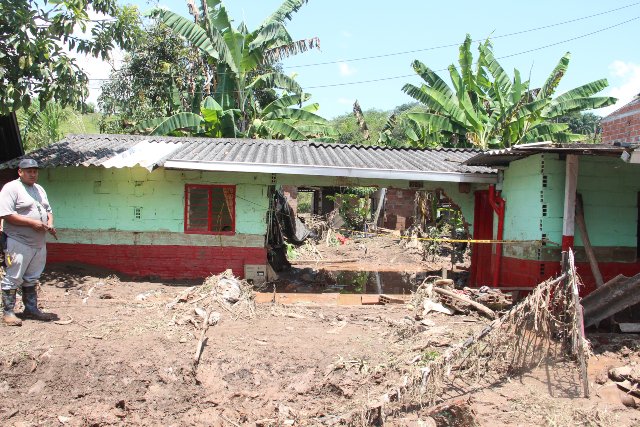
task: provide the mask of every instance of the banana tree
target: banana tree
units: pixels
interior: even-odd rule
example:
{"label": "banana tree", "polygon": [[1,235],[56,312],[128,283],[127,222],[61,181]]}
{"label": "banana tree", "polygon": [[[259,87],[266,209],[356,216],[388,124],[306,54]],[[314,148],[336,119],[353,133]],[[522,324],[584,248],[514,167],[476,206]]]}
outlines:
{"label": "banana tree", "polygon": [[294,41],[285,27],[285,22],[308,0],[287,0],[252,32],[243,22],[235,29],[224,5],[221,0],[202,0],[199,10],[194,3],[189,3],[195,22],[166,9],[155,9],[150,13],[158,18],[175,32],[186,39],[206,56],[209,63],[215,66],[215,71],[204,87],[205,93],[210,93],[223,111],[236,110],[240,113],[234,116],[239,133],[245,133],[256,117],[256,113],[261,110],[259,91],[278,90],[286,94],[303,96],[303,90],[295,80],[281,72],[273,65],[283,58],[320,46],[317,38]]}
{"label": "banana tree", "polygon": [[405,84],[402,90],[425,106],[427,111],[408,114],[405,119],[411,123],[405,136],[408,140],[425,145],[445,139],[448,145],[474,146],[482,149],[507,147],[518,144],[546,140],[565,142],[581,140],[584,136],[571,133],[567,124],[553,122],[559,117],[568,113],[603,107],[615,103],[615,97],[593,97],[608,85],[606,79],[598,80],[571,90],[555,98],[554,93],[569,64],[570,54],[565,54],[540,89],[530,89],[530,81],[523,81],[519,71],[515,68],[513,78],[509,77],[493,55],[492,46],[488,40],[478,46],[479,54],[474,66],[471,50],[471,39],[468,34],[459,51],[459,66],[449,65],[449,76],[452,83],[452,88],[430,68],[417,60],[412,63],[413,69],[426,83],[420,86]]}
{"label": "banana tree", "polygon": [[306,93],[302,95],[286,95],[272,102],[261,110],[258,117],[253,120],[247,132],[248,136],[254,138],[258,137],[279,139],[304,140],[309,139],[330,141],[334,143],[339,134],[330,126],[328,121],[315,113],[319,107],[317,103],[311,104],[298,108],[294,107],[309,99],[311,95]]}
{"label": "banana tree", "polygon": [[282,97],[272,102],[259,112],[246,131],[242,132],[236,125],[236,119],[242,112],[237,109],[225,109],[212,97],[206,97],[197,111],[178,113],[170,117],[155,119],[141,123],[138,131],[152,135],[179,135],[185,132],[193,135],[210,137],[251,138],[265,138],[299,140],[314,140],[333,141],[338,136],[329,125],[328,121],[314,113],[318,109],[318,104],[311,104],[301,108],[294,108],[311,97],[308,93],[302,96],[292,95]]}

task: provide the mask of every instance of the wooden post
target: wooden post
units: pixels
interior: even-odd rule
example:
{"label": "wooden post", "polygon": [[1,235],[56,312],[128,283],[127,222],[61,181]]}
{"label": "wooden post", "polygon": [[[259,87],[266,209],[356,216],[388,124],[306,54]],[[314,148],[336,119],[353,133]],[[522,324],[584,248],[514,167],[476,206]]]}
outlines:
{"label": "wooden post", "polygon": [[581,195],[577,193],[576,200],[575,222],[580,231],[582,240],[588,260],[589,261],[592,273],[596,282],[596,287],[599,288],[604,284],[603,278],[600,272],[596,257],[589,239],[584,214],[583,200]]}
{"label": "wooden post", "polygon": [[576,192],[578,172],[578,159],[577,155],[566,155],[566,162],[565,185],[563,225],[562,250],[565,251],[573,247],[574,241],[575,207]]}

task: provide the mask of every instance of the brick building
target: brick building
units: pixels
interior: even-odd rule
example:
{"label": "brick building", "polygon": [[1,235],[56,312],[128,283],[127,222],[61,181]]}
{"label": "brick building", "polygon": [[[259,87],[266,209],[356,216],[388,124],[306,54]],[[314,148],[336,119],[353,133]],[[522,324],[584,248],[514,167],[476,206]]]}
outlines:
{"label": "brick building", "polygon": [[398,230],[404,230],[412,225],[415,212],[415,200],[416,190],[406,189],[389,189],[386,195],[386,199],[384,207],[384,212],[383,227]]}
{"label": "brick building", "polygon": [[632,101],[605,117],[601,120],[602,134],[602,144],[640,144],[640,93]]}

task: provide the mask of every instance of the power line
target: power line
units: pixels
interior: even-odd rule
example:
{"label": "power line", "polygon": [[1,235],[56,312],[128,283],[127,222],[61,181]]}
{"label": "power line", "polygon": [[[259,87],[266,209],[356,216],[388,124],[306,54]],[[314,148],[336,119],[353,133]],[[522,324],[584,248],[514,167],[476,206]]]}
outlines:
{"label": "power line", "polygon": [[[541,50],[558,45],[583,38],[618,27],[630,22],[640,19],[640,15],[628,20],[585,34],[535,48],[511,54],[498,57],[495,59],[503,59],[528,53]],[[388,77],[362,81],[338,83],[325,85],[309,86],[304,89],[311,89],[342,86],[369,83],[402,78],[413,77],[416,75],[414,74],[411,75],[407,75]],[[434,70],[434,72],[439,72],[448,70],[448,68],[443,68],[445,69]]]}
{"label": "power line", "polygon": [[[347,62],[353,62],[402,55],[413,53],[435,50],[446,48],[459,46],[459,43],[452,43],[454,44],[449,44],[425,48],[370,56],[355,58],[315,63],[289,66],[285,66],[282,68],[298,68],[316,66],[335,64]],[[572,23],[607,14],[631,7],[639,5],[640,1],[632,4],[590,15],[557,23],[506,34],[490,37],[490,39],[499,39],[541,30]],[[476,40],[472,40],[472,42],[481,42],[486,39],[478,39]]]}
{"label": "power line", "polygon": [[[621,26],[630,22],[640,19],[640,15],[622,22],[587,33],[574,37],[542,46],[498,57],[495,59],[503,59],[537,51],[587,37]],[[311,89],[346,86],[359,84],[372,83],[403,78],[415,77],[415,74],[406,74],[408,75],[393,76],[353,82],[348,82],[311,86],[304,87],[304,90]],[[90,78],[89,81],[107,81],[114,80],[111,78],[106,78],[102,79],[96,78]],[[433,70],[435,72],[447,71],[448,67],[443,69]],[[162,76],[161,78],[171,78],[171,76]]]}
{"label": "power line", "polygon": [[[364,57],[338,60],[307,64],[286,66],[282,68],[298,68],[336,64],[346,62],[353,62],[408,54],[413,53],[435,50],[451,47],[455,47],[460,45],[460,43],[449,44],[418,49]],[[635,6],[640,5],[640,2],[634,3],[605,11],[561,22],[533,28],[511,33],[489,37],[490,40],[509,37],[550,28],[580,21],[608,14]],[[88,80],[104,81],[113,80],[109,78],[92,78]],[[487,39],[475,39],[471,42],[481,42]],[[562,41],[557,44],[568,41],[575,40],[575,38]],[[402,78],[407,76],[398,76],[393,78]],[[591,33],[580,37],[584,37],[595,33]],[[217,75],[223,75],[226,73],[220,73]],[[380,81],[380,78],[372,81]],[[617,24],[612,27],[614,27],[622,24]],[[510,56],[519,55],[517,53]]]}

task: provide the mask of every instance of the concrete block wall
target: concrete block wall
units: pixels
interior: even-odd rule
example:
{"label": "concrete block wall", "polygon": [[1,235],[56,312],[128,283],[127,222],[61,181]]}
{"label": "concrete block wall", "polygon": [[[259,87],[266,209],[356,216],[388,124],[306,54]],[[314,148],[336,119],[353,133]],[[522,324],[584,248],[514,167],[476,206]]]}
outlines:
{"label": "concrete block wall", "polygon": [[633,101],[619,109],[610,115],[602,119],[601,123],[602,131],[602,143],[607,144],[621,143],[640,144],[640,97],[636,97]]}
{"label": "concrete block wall", "polygon": [[[236,276],[243,277],[245,264],[266,265],[267,253],[264,243],[266,231],[266,218],[269,204],[268,191],[269,176],[247,174],[165,170],[160,168],[150,172],[143,168],[91,168],[47,168],[41,171],[40,182],[47,191],[53,208],[59,240],[48,242],[48,262],[80,262],[115,270],[132,276],[185,279],[199,279],[231,268]],[[193,234],[184,232],[185,198],[185,184],[235,185],[236,191],[235,216],[236,229],[234,234]]]}

